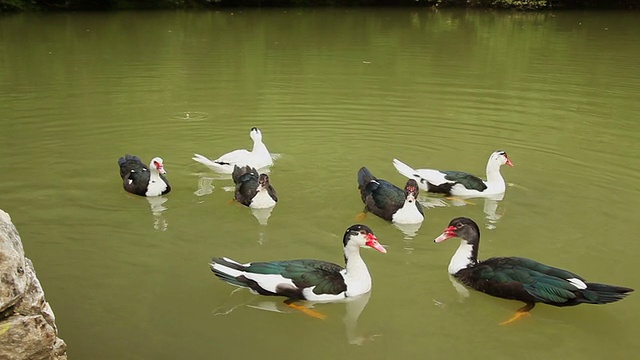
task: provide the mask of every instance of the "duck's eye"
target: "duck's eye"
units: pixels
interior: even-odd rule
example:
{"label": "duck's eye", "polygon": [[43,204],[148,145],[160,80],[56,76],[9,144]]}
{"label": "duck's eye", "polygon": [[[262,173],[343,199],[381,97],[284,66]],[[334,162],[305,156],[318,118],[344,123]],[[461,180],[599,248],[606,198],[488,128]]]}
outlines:
{"label": "duck's eye", "polygon": [[464,226],[464,224],[460,223],[455,226],[458,228],[460,228]]}
{"label": "duck's eye", "polygon": [[366,235],[366,231],[362,230],[360,230],[360,234],[365,235]]}

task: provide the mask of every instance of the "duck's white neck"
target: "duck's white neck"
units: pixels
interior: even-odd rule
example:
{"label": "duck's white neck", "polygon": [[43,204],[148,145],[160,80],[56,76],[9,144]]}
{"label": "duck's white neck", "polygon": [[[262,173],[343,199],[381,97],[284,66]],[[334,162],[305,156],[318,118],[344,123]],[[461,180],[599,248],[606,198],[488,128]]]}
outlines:
{"label": "duck's white neck", "polygon": [[167,188],[167,184],[161,178],[159,173],[156,168],[152,167],[150,169],[150,176],[149,183],[147,189],[146,196],[158,196],[162,194]]}
{"label": "duck's white neck", "polygon": [[476,263],[476,259],[473,259],[473,245],[469,244],[465,240],[461,239],[460,244],[458,248],[451,259],[449,264],[448,269],[449,274],[454,275],[459,271],[468,267]]}
{"label": "duck's white neck", "polygon": [[398,210],[392,217],[392,221],[399,224],[415,224],[420,223],[424,220],[424,216],[419,210],[417,206],[417,200],[409,201],[410,200],[405,200],[403,207]]}
{"label": "duck's white neck", "polygon": [[344,254],[346,261],[346,266],[342,273],[344,279],[347,286],[346,296],[350,297],[366,293],[371,290],[371,278],[366,265],[360,255],[360,250],[358,245],[353,243],[348,243],[344,250]]}
{"label": "duck's white neck", "polygon": [[253,144],[252,152],[255,153],[260,151],[261,152],[268,152],[268,151],[265,144],[260,140],[256,140]]}
{"label": "duck's white neck", "polygon": [[487,186],[491,188],[492,192],[498,193],[499,192],[504,192],[506,188],[504,180],[500,172],[501,164],[495,161],[490,160],[487,164],[486,170],[487,182]]}

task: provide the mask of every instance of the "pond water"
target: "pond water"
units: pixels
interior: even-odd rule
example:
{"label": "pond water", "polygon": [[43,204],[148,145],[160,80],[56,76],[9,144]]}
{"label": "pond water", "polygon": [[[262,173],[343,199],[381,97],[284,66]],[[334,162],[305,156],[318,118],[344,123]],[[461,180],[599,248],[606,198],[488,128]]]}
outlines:
{"label": "pond water", "polygon": [[[472,291],[463,297],[451,283],[446,270],[458,242],[432,243],[454,216],[469,216],[482,226],[481,258],[515,254],[574,271],[590,280],[640,288],[640,275],[634,262],[639,256],[640,146],[640,12],[561,12],[527,13],[415,9],[364,9],[348,8],[150,12],[19,14],[0,18],[0,207],[11,214],[52,306],[71,359],[284,358],[338,359],[465,358],[620,358],[638,351],[639,294],[612,305],[559,308],[538,304],[530,317],[509,326],[498,325],[522,305]],[[217,280],[207,267],[211,256],[226,256],[241,261],[313,258],[342,263],[341,236],[363,208],[356,184],[356,169],[366,165],[375,175],[402,186],[405,180],[390,164],[394,156],[415,167],[470,171],[483,177],[488,154],[497,149],[506,150],[515,166],[501,168],[509,187],[502,201],[471,199],[469,205],[422,193],[419,199],[428,205],[421,227],[407,233],[370,214],[364,221],[387,247],[387,255],[362,250],[373,279],[373,292],[353,303],[316,304],[314,308],[328,317],[322,321],[284,307],[281,298],[258,297]],[[261,224],[249,209],[230,203],[232,182],[190,159],[195,152],[214,158],[230,150],[250,147],[249,128],[261,127],[268,149],[277,156],[270,175],[281,201]],[[116,160],[128,152],[147,160],[163,156],[173,192],[153,201],[123,192]]]}

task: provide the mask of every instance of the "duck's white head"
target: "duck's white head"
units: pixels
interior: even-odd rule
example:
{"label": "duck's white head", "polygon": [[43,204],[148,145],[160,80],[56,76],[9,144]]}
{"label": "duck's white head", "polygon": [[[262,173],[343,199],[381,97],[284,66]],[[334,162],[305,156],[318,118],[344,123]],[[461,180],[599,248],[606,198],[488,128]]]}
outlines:
{"label": "duck's white head", "polygon": [[499,167],[503,165],[513,166],[513,165],[508,156],[506,152],[502,150],[497,150],[490,155],[489,162],[490,164],[497,165],[497,167]]}
{"label": "duck's white head", "polygon": [[254,127],[253,127],[250,132],[250,136],[253,141],[256,142],[262,142],[262,134],[260,130],[258,128]]}
{"label": "duck's white head", "polygon": [[378,242],[377,238],[369,227],[360,224],[356,224],[348,228],[345,233],[343,239],[343,245],[347,248],[351,244],[355,244],[359,247],[370,247],[380,252],[385,253],[387,252],[385,248]]}
{"label": "duck's white head", "polygon": [[163,159],[159,157],[156,157],[151,160],[149,167],[155,169],[161,174],[166,174],[166,172],[164,168]]}

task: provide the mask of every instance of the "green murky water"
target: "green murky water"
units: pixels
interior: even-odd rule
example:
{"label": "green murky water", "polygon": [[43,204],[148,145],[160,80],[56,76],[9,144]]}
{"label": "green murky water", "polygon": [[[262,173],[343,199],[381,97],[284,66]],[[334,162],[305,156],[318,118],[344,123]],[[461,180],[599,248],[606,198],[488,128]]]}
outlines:
{"label": "green murky water", "polygon": [[[500,13],[403,9],[278,9],[210,12],[134,12],[13,15],[0,18],[0,207],[11,214],[57,317],[57,323],[72,359],[279,358],[352,359],[447,358],[621,358],[639,350],[636,339],[640,310],[638,294],[614,305],[567,308],[536,306],[531,317],[510,327],[499,326],[520,304],[472,292],[465,298],[451,285],[446,270],[456,242],[435,245],[432,241],[454,216],[470,216],[484,228],[480,256],[519,255],[575,271],[589,279],[638,288],[640,169],[640,46],[640,14],[617,12]],[[502,202],[476,200],[465,206],[423,194],[422,201],[437,205],[427,210],[425,222],[413,237],[374,216],[366,219],[389,253],[363,252],[374,281],[372,294],[359,303],[315,305],[328,319],[321,321],[283,307],[280,298],[260,298],[217,281],[207,267],[211,256],[227,256],[243,261],[313,257],[341,263],[341,235],[362,208],[356,185],[356,170],[363,165],[380,177],[399,184],[405,181],[390,164],[393,156],[417,167],[463,170],[482,175],[490,152],[504,148],[516,166],[501,171],[510,185]],[[260,126],[269,150],[279,156],[270,176],[281,200],[264,226],[246,209],[229,203],[231,184],[190,159],[195,151],[212,157],[249,145],[248,130]],[[164,158],[173,191],[156,203],[132,196],[122,191],[116,160],[125,153]]]}

